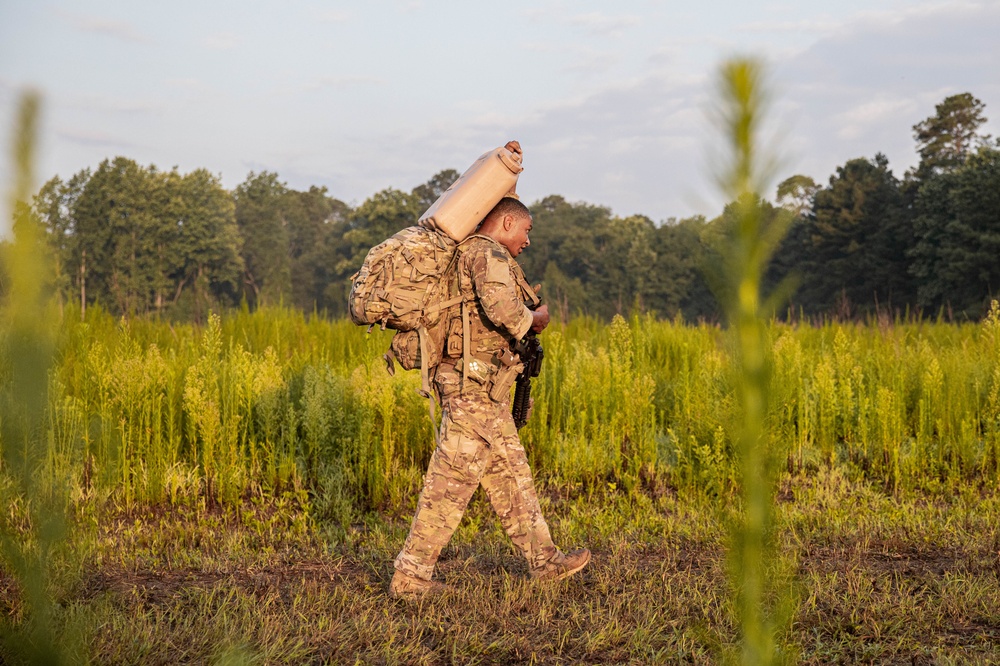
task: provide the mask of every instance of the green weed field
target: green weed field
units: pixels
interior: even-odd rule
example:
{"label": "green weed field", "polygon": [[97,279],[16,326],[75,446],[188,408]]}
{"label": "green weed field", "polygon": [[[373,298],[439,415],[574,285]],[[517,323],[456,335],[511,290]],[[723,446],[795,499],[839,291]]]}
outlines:
{"label": "green weed field", "polygon": [[[50,555],[56,626],[71,653],[97,663],[198,663],[239,660],[255,663],[714,663],[736,642],[725,572],[727,517],[738,488],[732,445],[735,411],[731,340],[720,328],[636,317],[605,324],[582,318],[544,332],[545,364],[536,385],[534,417],[522,432],[556,539],[567,546],[588,545],[596,559],[582,576],[551,587],[532,584],[484,498],[477,495],[439,570],[456,591],[416,605],[392,601],[385,594],[393,557],[403,541],[434,440],[416,373],[387,374],[382,359],[390,334],[279,309],[229,313],[201,327],[136,319],[118,321],[91,308],[84,322],[68,308],[58,333],[39,463],[44,487],[68,500],[69,534]],[[795,608],[782,641],[785,656],[806,663],[992,663],[1000,659],[1000,312],[980,324],[892,323],[767,326],[773,365],[767,433],[783,469],[777,500],[779,557],[771,567],[786,574]],[[6,572],[0,580],[0,613],[14,619],[24,612],[20,588]],[[28,508],[15,501],[6,510],[6,525],[25,525]]]}

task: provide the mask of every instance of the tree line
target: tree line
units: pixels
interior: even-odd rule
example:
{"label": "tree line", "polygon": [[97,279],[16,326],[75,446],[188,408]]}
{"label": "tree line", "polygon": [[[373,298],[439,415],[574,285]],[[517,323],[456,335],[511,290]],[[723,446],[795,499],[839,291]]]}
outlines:
{"label": "tree line", "polygon": [[[30,218],[45,228],[55,269],[54,288],[60,302],[101,307],[119,315],[158,315],[173,319],[202,319],[209,310],[245,305],[250,308],[280,304],[336,316],[345,315],[349,278],[360,266],[368,249],[416,220],[459,175],[446,169],[409,192],[391,188],[376,193],[355,208],[332,196],[325,187],[292,190],[273,172],[252,173],[232,191],[225,190],[218,177],[201,168],[186,174],[147,167],[120,156],[63,180],[57,176],[46,182],[30,203]],[[981,133],[985,106],[968,92],[946,98],[930,117],[913,127],[920,164],[897,178],[883,154],[847,161],[822,186],[804,174],[790,177],[778,186],[774,203],[760,196],[753,203],[771,224],[788,228],[770,263],[766,283],[786,295],[787,312],[848,317],[880,312],[978,317],[1000,284],[1000,143]],[[636,309],[688,320],[720,320],[722,315],[713,276],[721,263],[728,229],[735,216],[732,203],[714,220],[699,216],[656,223],[644,216],[615,217],[608,208],[552,195],[532,204],[532,247],[520,259],[530,279],[544,283],[543,295],[563,317],[584,313],[603,318]]]}

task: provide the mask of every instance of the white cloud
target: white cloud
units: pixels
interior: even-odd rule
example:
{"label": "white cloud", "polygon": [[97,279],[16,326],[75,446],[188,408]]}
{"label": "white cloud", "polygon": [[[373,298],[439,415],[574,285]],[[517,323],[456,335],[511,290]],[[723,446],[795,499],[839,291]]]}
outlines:
{"label": "white cloud", "polygon": [[782,96],[796,103],[791,112],[794,123],[788,137],[799,156],[795,169],[822,180],[846,160],[882,152],[888,156],[894,171],[899,174],[917,162],[911,126],[934,113],[934,105],[950,94],[969,91],[987,103],[987,117],[1000,106],[1000,83],[996,76],[996,63],[1000,61],[1000,4],[954,2],[900,11],[897,16],[884,12],[866,12],[799,53],[775,65],[775,75]]}
{"label": "white cloud", "polygon": [[520,43],[518,48],[522,50],[538,53],[553,53],[561,51],[565,48],[551,41],[537,40],[539,41],[523,41]]}
{"label": "white cloud", "polygon": [[351,20],[352,16],[350,13],[338,10],[328,10],[320,13],[316,17],[318,21],[326,23],[345,23]]}
{"label": "white cloud", "polygon": [[547,17],[549,12],[546,9],[538,7],[531,7],[520,11],[520,15],[532,22],[537,22]]}
{"label": "white cloud", "polygon": [[421,0],[405,0],[397,3],[400,11],[406,13],[421,11],[425,9],[425,3]]}
{"label": "white cloud", "polygon": [[201,43],[206,47],[213,50],[232,50],[239,46],[241,39],[236,35],[230,32],[221,32],[206,36]]}
{"label": "white cloud", "polygon": [[69,99],[64,105],[68,108],[103,114],[143,114],[156,112],[162,109],[161,103],[143,99],[134,99],[113,97],[109,96],[87,95]]}
{"label": "white cloud", "polygon": [[55,134],[57,138],[73,143],[106,148],[131,148],[135,144],[110,134],[99,130],[87,129],[69,128],[67,129],[56,129]]}
{"label": "white cloud", "polygon": [[76,29],[80,31],[114,38],[121,41],[132,43],[151,43],[152,39],[129,22],[76,14],[61,13],[64,19],[68,20]]}
{"label": "white cloud", "polygon": [[341,89],[355,86],[366,85],[383,85],[387,82],[381,78],[362,76],[324,76],[316,79],[305,85],[304,89],[308,91],[317,90],[325,88]]}
{"label": "white cloud", "polygon": [[919,105],[915,99],[880,95],[875,99],[862,102],[845,111],[834,116],[834,121],[838,124],[837,135],[844,139],[855,139],[861,136],[865,131],[881,123],[901,116],[905,117],[918,111]]}
{"label": "white cloud", "polygon": [[620,57],[613,52],[593,49],[575,49],[572,63],[563,68],[563,72],[589,76],[608,71],[620,61]]}
{"label": "white cloud", "polygon": [[735,29],[740,32],[769,34],[774,33],[830,33],[838,29],[843,25],[843,21],[836,21],[829,18],[792,21],[783,20],[773,21],[756,21],[739,26]]}
{"label": "white cloud", "polygon": [[209,86],[199,79],[191,77],[182,77],[180,78],[170,78],[163,81],[164,85],[175,88],[200,91],[204,91],[209,89]]}
{"label": "white cloud", "polygon": [[[884,151],[899,174],[915,156],[911,126],[929,115],[945,96],[968,90],[986,102],[991,134],[1000,134],[1000,83],[995,70],[1000,58],[1000,2],[938,2],[896,11],[870,11],[837,21],[821,17],[801,22],[794,18],[813,13],[789,9],[789,21],[756,22],[722,31],[666,30],[650,36],[645,3],[628,10],[644,16],[595,11],[567,2],[545,2],[513,11],[529,29],[510,38],[528,52],[521,75],[529,79],[516,105],[472,84],[413,113],[416,99],[391,67],[375,62],[370,69],[345,68],[310,71],[289,66],[285,77],[257,82],[267,98],[264,110],[241,103],[228,85],[215,89],[219,74],[209,69],[176,67],[150,75],[150,83],[160,82],[162,94],[110,86],[98,90],[123,95],[116,99],[77,98],[94,111],[135,115],[92,123],[109,131],[81,131],[94,117],[63,113],[67,103],[52,105],[52,123],[65,129],[53,136],[60,159],[112,154],[128,144],[120,137],[146,142],[182,137],[161,148],[133,147],[149,159],[225,170],[229,179],[239,178],[244,163],[276,171],[295,188],[326,183],[336,197],[362,199],[390,184],[407,190],[446,166],[462,170],[487,147],[517,137],[525,147],[527,169],[520,188],[528,200],[559,192],[569,199],[611,206],[617,214],[644,213],[655,219],[699,213],[715,215],[722,209],[712,185],[705,154],[715,134],[704,114],[713,93],[707,59],[742,50],[747,44],[767,44],[776,91],[774,114],[782,146],[800,156],[787,167],[822,181],[845,160]],[[131,24],[75,17],[65,19],[81,30],[132,42],[150,41]],[[317,9],[311,23],[340,24],[367,16],[358,6],[343,5],[344,11]],[[395,0],[380,9],[390,20],[412,24],[413,16],[396,16],[407,0]],[[612,72],[590,77],[564,75],[567,64],[589,75],[613,58],[619,59]],[[158,111],[160,102],[170,109],[156,125],[136,117]],[[223,34],[211,36],[220,48],[239,40]],[[612,47],[600,38],[622,36]],[[891,7],[922,0],[894,0]],[[414,64],[425,54],[413,48]],[[192,109],[208,109],[209,120]]]}
{"label": "white cloud", "polygon": [[589,33],[593,35],[613,37],[621,37],[626,29],[639,24],[640,18],[634,15],[608,15],[601,12],[591,12],[572,16],[567,20],[569,24],[585,29]]}

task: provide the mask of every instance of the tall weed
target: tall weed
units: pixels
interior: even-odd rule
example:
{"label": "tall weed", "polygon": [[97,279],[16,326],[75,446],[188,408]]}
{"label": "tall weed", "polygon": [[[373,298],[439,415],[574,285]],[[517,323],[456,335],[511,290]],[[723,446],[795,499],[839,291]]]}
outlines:
{"label": "tall weed", "polygon": [[60,548],[67,531],[66,511],[69,497],[65,481],[55,471],[63,469],[67,455],[73,455],[73,438],[79,424],[71,409],[52,409],[49,372],[53,363],[57,311],[49,290],[51,277],[41,226],[34,220],[26,203],[31,192],[39,98],[29,92],[20,99],[13,143],[15,181],[10,203],[15,216],[13,242],[6,245],[2,256],[6,291],[0,317],[0,447],[2,454],[0,480],[0,566],[18,582],[20,607],[13,615],[0,618],[0,661],[6,663],[59,664],[73,657],[74,634],[58,627],[54,595],[54,563],[61,558]]}

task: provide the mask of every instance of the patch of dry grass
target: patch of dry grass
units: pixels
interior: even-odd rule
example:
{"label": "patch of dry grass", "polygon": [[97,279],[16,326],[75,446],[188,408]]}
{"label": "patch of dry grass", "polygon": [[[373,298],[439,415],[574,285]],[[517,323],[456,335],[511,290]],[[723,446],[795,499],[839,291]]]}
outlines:
{"label": "patch of dry grass", "polygon": [[[373,513],[344,529],[332,530],[310,515],[310,504],[292,493],[274,504],[245,500],[238,509],[198,506],[100,511],[96,533],[77,532],[76,548],[88,553],[81,578],[58,593],[62,623],[90,626],[89,659],[98,664],[214,663],[234,658],[250,663],[446,664],[451,663],[712,663],[737,640],[727,595],[723,528],[711,497],[602,492],[550,486],[544,494],[544,506],[560,544],[592,546],[595,560],[581,575],[557,584],[532,583],[484,498],[478,494],[440,564],[437,577],[454,587],[448,594],[416,603],[394,601],[386,595],[392,560],[408,529],[408,517]],[[785,643],[800,663],[992,663],[1000,659],[999,496],[987,494],[891,496],[829,468],[813,476],[785,479],[777,511],[782,554],[797,572],[798,611]],[[6,578],[0,586],[0,613],[17,613],[17,591]]]}

